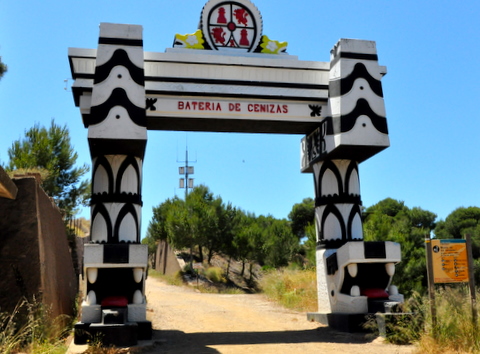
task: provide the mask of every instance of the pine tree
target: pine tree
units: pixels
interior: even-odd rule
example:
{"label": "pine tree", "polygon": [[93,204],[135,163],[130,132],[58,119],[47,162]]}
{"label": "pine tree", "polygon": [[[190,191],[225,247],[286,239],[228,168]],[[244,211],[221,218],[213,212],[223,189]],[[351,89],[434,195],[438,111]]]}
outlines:
{"label": "pine tree", "polygon": [[82,176],[89,171],[88,166],[74,167],[78,156],[71,145],[68,127],[56,125],[53,119],[49,128],[41,127],[38,123],[26,131],[23,139],[14,141],[8,151],[9,160],[6,170],[11,172],[19,170],[23,172],[40,172],[42,176],[42,187],[48,196],[53,198],[68,221],[76,212],[78,207],[87,203],[90,186],[88,180],[81,181]]}

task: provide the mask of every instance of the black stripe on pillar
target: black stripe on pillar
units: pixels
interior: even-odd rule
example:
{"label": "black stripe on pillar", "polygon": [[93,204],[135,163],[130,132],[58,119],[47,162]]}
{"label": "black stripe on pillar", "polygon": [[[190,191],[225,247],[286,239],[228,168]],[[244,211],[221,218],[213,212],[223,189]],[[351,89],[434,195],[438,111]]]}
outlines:
{"label": "black stripe on pillar", "polygon": [[141,39],[134,39],[116,38],[100,37],[98,43],[100,44],[115,45],[136,46],[143,46],[143,40]]}
{"label": "black stripe on pillar", "polygon": [[104,246],[103,263],[120,263],[122,264],[129,263],[129,244],[105,244]]}
{"label": "black stripe on pillar", "polygon": [[364,254],[366,259],[385,259],[386,257],[386,251],[385,242],[379,241],[375,242],[365,242],[364,245]]}

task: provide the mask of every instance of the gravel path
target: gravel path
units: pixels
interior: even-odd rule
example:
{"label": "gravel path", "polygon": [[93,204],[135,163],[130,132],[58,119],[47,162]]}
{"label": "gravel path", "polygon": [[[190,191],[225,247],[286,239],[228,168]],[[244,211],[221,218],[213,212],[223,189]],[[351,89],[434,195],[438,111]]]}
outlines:
{"label": "gravel path", "polygon": [[144,354],[163,353],[273,353],[277,354],[286,353],[290,354],[301,353],[357,353],[368,354],[413,353],[414,347],[409,346],[396,346],[385,344],[381,339],[369,340],[362,334],[351,334],[336,332],[318,323],[307,321],[306,314],[290,311],[273,304],[260,295],[225,295],[201,293],[193,289],[168,285],[157,279],[150,277],[146,283],[146,291],[148,302],[148,319],[152,321],[154,332],[154,338],[158,344]]}

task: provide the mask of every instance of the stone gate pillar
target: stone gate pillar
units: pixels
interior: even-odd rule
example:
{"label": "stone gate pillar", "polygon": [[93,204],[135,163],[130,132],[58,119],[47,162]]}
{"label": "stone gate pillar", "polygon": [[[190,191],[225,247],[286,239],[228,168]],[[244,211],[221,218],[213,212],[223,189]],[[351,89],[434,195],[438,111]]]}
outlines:
{"label": "stone gate pillar", "polygon": [[88,339],[86,333],[90,335],[102,333],[104,344],[127,345],[136,344],[137,340],[151,338],[151,323],[146,320],[145,282],[148,258],[147,246],[140,243],[142,197],[141,190],[143,161],[147,139],[146,117],[145,113],[144,56],[141,26],[101,23],[91,97],[83,95],[81,100],[92,100],[83,105],[90,107],[90,114],[84,114],[84,123],[88,130],[88,138],[92,161],[91,236],[91,243],[85,245],[84,266],[86,296],[82,304],[81,322],[76,325],[76,342],[81,343]]}
{"label": "stone gate pillar", "polygon": [[357,320],[363,321],[366,313],[388,312],[390,307],[403,301],[403,297],[391,283],[396,263],[401,260],[400,245],[392,242],[363,242],[362,208],[358,164],[389,146],[388,132],[381,80],[386,73],[386,68],[379,65],[375,42],[360,40],[341,39],[331,51],[329,78],[328,107],[318,128],[302,140],[302,167],[304,172],[313,172],[315,185],[315,219],[317,234],[317,266],[318,312],[314,318],[333,327],[350,330]]}
{"label": "stone gate pillar", "polygon": [[318,296],[319,312],[326,313],[335,312],[337,303],[338,293],[335,283],[328,284],[326,276],[333,271],[326,268],[331,265],[324,262],[337,249],[349,242],[362,241],[363,235],[361,214],[362,203],[361,203],[358,165],[356,161],[342,159],[344,160],[327,160],[318,162],[313,165],[315,190],[315,219],[317,234],[317,262]]}

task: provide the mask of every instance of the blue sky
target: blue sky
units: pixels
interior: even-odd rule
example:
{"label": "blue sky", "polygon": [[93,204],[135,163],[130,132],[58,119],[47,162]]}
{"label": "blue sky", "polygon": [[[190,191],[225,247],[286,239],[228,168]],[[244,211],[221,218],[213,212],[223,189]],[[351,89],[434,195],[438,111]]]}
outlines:
{"label": "blue sky", "polygon": [[[480,206],[479,176],[480,172],[480,121],[478,113],[480,68],[480,2],[471,0],[458,1],[399,1],[316,1],[256,0],[255,4],[263,16],[263,33],[274,39],[288,42],[288,53],[302,60],[329,61],[329,51],[341,37],[376,41],[380,65],[386,65],[389,73],[382,79],[391,146],[360,165],[360,179],[363,205],[368,207],[387,197],[403,200],[408,207],[417,206],[436,213],[441,220],[457,207]],[[143,26],[145,51],[163,52],[172,46],[174,34],[193,33],[197,28],[204,0],[157,1],[53,0],[35,1],[1,0],[0,5],[0,55],[9,68],[0,83],[0,162],[8,161],[7,151],[13,141],[23,137],[25,131],[37,122],[47,127],[53,117],[58,124],[69,126],[73,144],[79,155],[78,164],[90,163],[87,135],[68,86],[72,83],[67,55],[68,47],[96,48],[100,22],[139,24]],[[286,218],[293,204],[314,195],[312,174],[300,174],[299,147],[302,136],[218,133],[194,133],[149,131],[144,167],[143,207],[143,235],[152,215],[151,208],[176,195],[183,196],[185,191],[178,188],[178,168],[185,159],[185,148],[188,143],[190,159],[195,160],[195,184],[204,183],[225,201],[253,213]]]}

